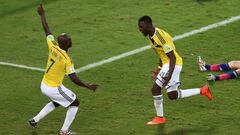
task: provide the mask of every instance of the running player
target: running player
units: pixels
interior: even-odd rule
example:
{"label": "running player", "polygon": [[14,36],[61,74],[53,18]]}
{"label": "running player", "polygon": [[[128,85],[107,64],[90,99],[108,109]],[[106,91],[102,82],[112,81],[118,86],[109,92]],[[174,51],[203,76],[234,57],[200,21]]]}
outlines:
{"label": "running player", "polygon": [[208,75],[207,80],[212,81],[223,80],[234,79],[239,77],[240,73],[240,61],[231,61],[227,63],[221,64],[215,64],[209,65],[211,64],[206,64],[206,63],[199,55],[198,59],[198,63],[200,71],[204,72],[207,71],[229,71],[226,73],[218,75],[210,74]]}
{"label": "running player", "polygon": [[196,88],[192,89],[182,90],[178,88],[180,85],[180,75],[182,68],[182,66],[183,62],[181,57],[177,52],[172,39],[170,35],[166,32],[161,29],[154,27],[152,23],[152,19],[148,16],[144,16],[139,19],[138,23],[139,29],[143,34],[145,37],[148,36],[151,46],[155,52],[156,52],[160,59],[160,64],[161,70],[160,68],[154,73],[158,75],[155,77],[155,81],[152,87],[152,93],[157,116],[146,124],[150,125],[163,124],[166,122],[166,118],[164,118],[163,107],[163,96],[161,91],[164,87],[167,91],[169,99],[173,100],[192,96],[201,94],[202,95],[208,97],[209,101],[213,99],[213,95],[212,97],[210,90],[207,85],[206,85],[201,88]]}
{"label": "running player", "polygon": [[79,101],[75,93],[74,93],[62,84],[65,73],[70,77],[71,81],[78,85],[89,89],[93,91],[97,89],[98,85],[92,84],[87,84],[82,82],[77,76],[75,72],[73,64],[70,58],[67,53],[68,49],[72,46],[72,42],[70,36],[64,33],[57,37],[57,41],[55,41],[53,36],[48,26],[46,19],[44,10],[42,4],[38,8],[38,14],[40,15],[42,24],[45,32],[49,51],[47,66],[45,72],[43,79],[41,83],[41,90],[44,95],[48,96],[51,101],[34,117],[28,122],[32,127],[36,127],[38,122],[60,105],[68,108],[65,120],[63,125],[60,131],[60,135],[74,135],[74,132],[70,131],[69,127],[75,118],[79,107]]}

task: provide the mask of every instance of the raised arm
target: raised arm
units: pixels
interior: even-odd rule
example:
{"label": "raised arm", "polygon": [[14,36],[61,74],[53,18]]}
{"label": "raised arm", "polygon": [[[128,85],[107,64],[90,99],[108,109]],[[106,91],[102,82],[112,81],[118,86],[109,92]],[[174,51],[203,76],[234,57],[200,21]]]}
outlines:
{"label": "raised arm", "polygon": [[43,8],[42,4],[40,4],[37,10],[39,15],[40,15],[43,28],[45,32],[46,36],[51,35],[52,34],[48,26],[48,24],[45,16],[45,12]]}
{"label": "raised arm", "polygon": [[69,76],[72,82],[74,82],[76,85],[87,88],[93,91],[95,91],[97,89],[98,85],[94,84],[86,84],[81,81],[77,76],[76,73],[71,73],[73,74],[69,74]]}

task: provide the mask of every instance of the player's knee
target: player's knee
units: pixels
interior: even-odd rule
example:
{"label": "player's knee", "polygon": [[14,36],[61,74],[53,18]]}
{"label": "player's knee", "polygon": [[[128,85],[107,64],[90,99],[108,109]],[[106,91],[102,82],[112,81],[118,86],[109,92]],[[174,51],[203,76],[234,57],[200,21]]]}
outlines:
{"label": "player's knee", "polygon": [[55,107],[59,107],[60,105],[61,104],[55,103],[57,102],[52,102]]}
{"label": "player's knee", "polygon": [[160,95],[161,95],[161,94],[160,90],[152,89],[152,94],[153,96]]}
{"label": "player's knee", "polygon": [[178,92],[176,91],[171,91],[173,92],[168,92],[168,98],[171,100],[176,100],[178,97]]}
{"label": "player's knee", "polygon": [[79,100],[78,99],[77,97],[72,104],[69,106],[79,106],[80,104]]}
{"label": "player's knee", "polygon": [[155,82],[151,90],[152,92],[153,97],[154,96],[159,95],[161,95],[161,87],[159,87]]}

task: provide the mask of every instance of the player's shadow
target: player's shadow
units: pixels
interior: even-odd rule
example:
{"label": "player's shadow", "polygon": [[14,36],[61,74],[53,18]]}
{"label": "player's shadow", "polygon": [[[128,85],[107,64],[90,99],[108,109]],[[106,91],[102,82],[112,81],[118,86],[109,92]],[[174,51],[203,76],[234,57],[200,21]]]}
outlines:
{"label": "player's shadow", "polygon": [[206,2],[210,2],[214,1],[215,2],[219,0],[192,0],[195,1],[201,4]]}
{"label": "player's shadow", "polygon": [[160,125],[157,127],[157,131],[155,135],[167,135],[165,134],[165,130],[164,126],[166,125]]}
{"label": "player's shadow", "polygon": [[37,131],[35,130],[34,130],[29,134],[32,135],[38,135]]}
{"label": "player's shadow", "polygon": [[167,133],[166,132],[164,129],[164,125],[160,125],[157,129],[157,131],[155,135],[191,135],[195,133],[203,135],[209,135],[213,134],[214,130],[215,132],[215,127],[211,127],[206,129],[198,128],[200,127],[192,128],[179,128],[171,132]]}

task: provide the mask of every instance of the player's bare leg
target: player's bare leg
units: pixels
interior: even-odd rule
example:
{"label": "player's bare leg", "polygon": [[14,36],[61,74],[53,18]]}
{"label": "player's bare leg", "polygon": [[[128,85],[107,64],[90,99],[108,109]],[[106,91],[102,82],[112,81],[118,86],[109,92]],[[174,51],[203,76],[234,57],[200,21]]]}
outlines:
{"label": "player's bare leg", "polygon": [[238,78],[240,74],[240,61],[231,61],[228,63],[229,69],[229,70],[233,70],[235,71],[230,71],[226,73],[218,75],[210,74],[208,75],[207,80],[210,81],[225,80]]}
{"label": "player's bare leg", "polygon": [[74,135],[77,134],[69,129],[69,128],[72,123],[74,120],[78,110],[79,106],[79,104],[80,104],[78,99],[76,97],[76,100],[69,106],[67,111],[65,120],[61,130],[60,131],[60,135]]}
{"label": "player's bare leg", "polygon": [[[228,72],[223,74],[217,75],[211,74],[213,73],[209,74],[208,73],[207,80],[209,81],[226,80],[231,79],[238,78],[240,74],[240,61],[230,61],[229,63],[221,64],[215,64],[211,65],[207,64],[206,63],[199,55],[198,60],[198,64],[200,71],[230,71]],[[234,70],[236,71],[231,71]]]}
{"label": "player's bare leg", "polygon": [[230,61],[228,64],[231,69],[234,70],[240,69],[240,61]]}
{"label": "player's bare leg", "polygon": [[163,96],[161,92],[161,87],[160,87],[155,83],[154,82],[152,89],[152,93],[154,100],[154,104],[156,111],[157,116],[147,123],[149,125],[155,125],[162,124],[166,123],[166,120],[163,115]]}

